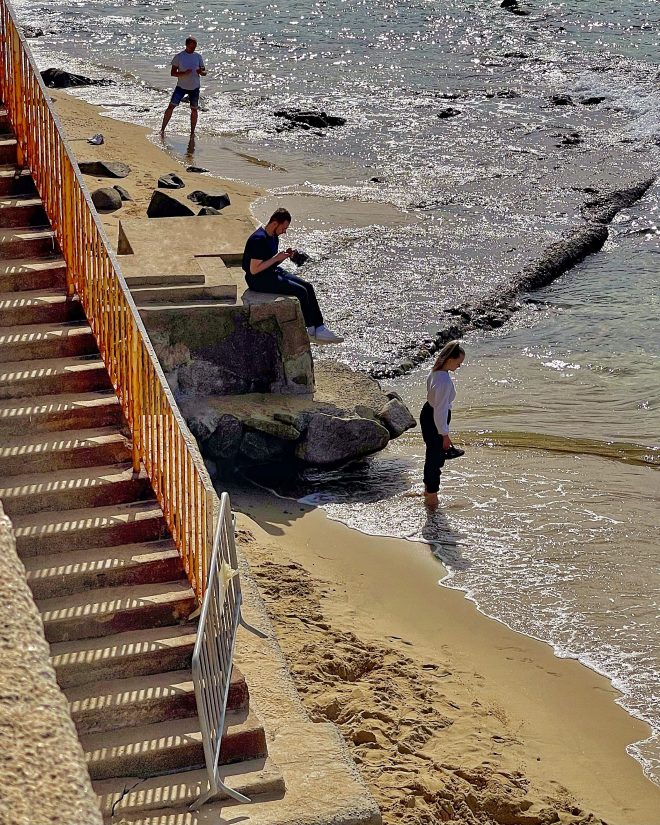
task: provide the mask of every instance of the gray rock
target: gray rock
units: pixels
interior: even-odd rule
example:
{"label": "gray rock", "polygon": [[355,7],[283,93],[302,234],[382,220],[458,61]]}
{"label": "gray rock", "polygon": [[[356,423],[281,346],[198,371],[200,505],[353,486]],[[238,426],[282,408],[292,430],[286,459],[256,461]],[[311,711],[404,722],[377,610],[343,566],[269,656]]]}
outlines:
{"label": "gray rock", "polygon": [[436,116],[441,119],[446,119],[455,117],[461,114],[461,110],[451,107],[446,107],[440,111]]}
{"label": "gray rock", "polygon": [[193,210],[176,199],[159,190],[153,192],[147,211],[147,216],[151,218],[170,217],[195,216]]}
{"label": "gray rock", "polygon": [[251,389],[249,380],[235,372],[225,367],[213,362],[200,359],[196,359],[190,363],[179,366],[177,373],[179,386],[182,392],[191,396],[203,396],[248,393]]}
{"label": "gray rock", "polygon": [[412,428],[416,425],[415,419],[405,405],[399,400],[393,397],[378,413],[380,419],[389,432],[392,438],[397,438],[405,431]]}
{"label": "gray rock", "polygon": [[215,460],[222,460],[233,459],[238,454],[243,433],[243,428],[241,422],[235,416],[228,414],[224,414],[219,417],[217,426],[213,433],[207,438],[203,444],[203,453]]}
{"label": "gray rock", "polygon": [[[290,129],[299,128],[306,130],[313,128],[320,129],[345,125],[346,121],[344,117],[332,116],[323,111],[311,110],[289,109],[274,112],[275,117],[283,118],[287,123],[286,128]],[[285,127],[280,127],[280,131]]]}
{"label": "gray rock", "polygon": [[78,165],[81,173],[99,177],[123,178],[128,176],[131,170],[128,165],[120,162],[109,162],[96,160],[94,161],[80,161]]}
{"label": "gray rock", "polygon": [[355,413],[362,418],[363,418],[375,421],[379,421],[378,417],[375,411],[370,407],[366,405],[362,404],[357,404],[354,408]]}
{"label": "gray rock", "polygon": [[218,478],[218,469],[216,463],[212,460],[207,458],[203,458],[204,464],[211,480],[214,481]]}
{"label": "gray rock", "polygon": [[206,173],[210,171],[210,170],[203,167],[201,167],[192,165],[186,167],[186,171],[190,173]]}
{"label": "gray rock", "polygon": [[301,461],[315,465],[329,465],[341,463],[369,454],[383,448],[389,441],[389,431],[379,423],[363,418],[355,418],[345,419],[322,413],[312,414],[302,442],[296,448],[296,454]]}
{"label": "gray rock", "polygon": [[292,459],[291,442],[285,441],[263,432],[245,432],[240,447],[240,453],[254,463],[264,464],[269,463],[281,462],[287,459]]}
{"label": "gray rock", "polygon": [[187,196],[189,200],[201,206],[210,207],[214,209],[221,210],[230,205],[230,197],[225,193],[207,193],[200,190],[195,190]]}
{"label": "gray rock", "polygon": [[116,185],[112,187],[119,195],[122,201],[133,201],[133,199],[127,190],[121,186]]}
{"label": "gray rock", "polygon": [[169,173],[160,177],[159,177],[157,182],[158,188],[165,189],[180,189],[185,187],[185,183],[179,176],[174,173]]}
{"label": "gray rock", "polygon": [[41,75],[45,85],[51,88],[65,88],[98,85],[111,85],[112,81],[104,79],[92,79],[85,76],[72,73],[62,69],[52,68],[41,71]]}
{"label": "gray rock", "polygon": [[106,213],[115,211],[121,208],[122,204],[122,199],[120,195],[114,188],[107,187],[97,189],[91,194],[91,198],[94,205],[98,212],[102,212]]}
{"label": "gray rock", "polygon": [[300,437],[301,433],[296,427],[286,423],[262,416],[254,415],[244,420],[245,427],[265,433],[284,440],[295,441]]}
{"label": "gray rock", "polygon": [[198,216],[204,216],[219,215],[221,214],[219,210],[209,206],[205,206],[198,212]]}
{"label": "gray rock", "polygon": [[24,36],[29,39],[41,37],[45,34],[44,30],[40,27],[36,27],[27,25],[21,27]]}

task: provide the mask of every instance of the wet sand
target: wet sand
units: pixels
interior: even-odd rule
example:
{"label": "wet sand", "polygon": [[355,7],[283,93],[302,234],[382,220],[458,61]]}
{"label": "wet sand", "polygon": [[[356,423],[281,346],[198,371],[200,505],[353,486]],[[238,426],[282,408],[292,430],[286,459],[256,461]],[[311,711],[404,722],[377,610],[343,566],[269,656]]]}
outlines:
{"label": "wet sand", "polygon": [[[425,545],[365,536],[326,519],[322,512],[250,491],[234,498],[234,505],[248,514],[239,519],[241,545],[262,587],[294,678],[313,718],[336,721],[383,811],[385,822],[402,821],[422,825],[438,822],[522,824],[607,822],[611,825],[654,825],[660,822],[660,789],[644,778],[640,765],[625,754],[626,745],[647,735],[647,728],[615,705],[617,694],[608,682],[574,661],[558,660],[549,648],[484,617],[459,593],[437,585],[444,572]],[[143,211],[159,174],[177,169],[176,162],[150,141],[146,129],[101,117],[100,110],[58,92],[56,105],[70,136],[79,138],[101,130],[107,138],[103,148],[72,143],[80,157],[122,160],[133,167],[133,175],[118,182],[136,197],[133,203],[103,220],[110,231],[122,215],[138,217]],[[250,203],[262,194],[254,187],[223,180],[222,185],[231,195],[234,215],[248,227]],[[200,189],[205,178],[182,174],[186,183]]]}

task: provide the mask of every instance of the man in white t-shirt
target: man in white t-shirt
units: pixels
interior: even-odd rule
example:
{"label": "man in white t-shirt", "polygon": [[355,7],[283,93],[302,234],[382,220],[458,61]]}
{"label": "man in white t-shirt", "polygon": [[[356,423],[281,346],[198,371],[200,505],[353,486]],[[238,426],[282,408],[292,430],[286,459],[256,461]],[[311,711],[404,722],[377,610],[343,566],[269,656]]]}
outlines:
{"label": "man in white t-shirt", "polygon": [[197,42],[194,37],[187,37],[185,43],[185,49],[173,57],[170,75],[177,78],[177,84],[170,101],[169,105],[164,114],[161,130],[161,135],[163,134],[175,109],[186,96],[189,100],[191,111],[191,135],[193,135],[197,124],[200,87],[200,77],[207,74],[202,55],[196,52]]}

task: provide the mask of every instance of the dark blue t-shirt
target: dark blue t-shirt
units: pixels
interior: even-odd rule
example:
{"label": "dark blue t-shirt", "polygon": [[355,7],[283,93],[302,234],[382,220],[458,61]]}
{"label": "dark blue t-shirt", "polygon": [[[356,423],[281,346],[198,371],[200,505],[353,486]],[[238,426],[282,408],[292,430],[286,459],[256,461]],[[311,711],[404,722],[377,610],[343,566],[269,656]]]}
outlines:
{"label": "dark blue t-shirt", "polygon": [[[242,261],[242,268],[248,276],[250,273],[250,261],[253,259],[264,261],[269,259],[276,255],[278,251],[279,240],[278,236],[269,236],[264,227],[261,227],[251,234],[246,243]],[[276,268],[276,265],[258,274],[265,274]]]}

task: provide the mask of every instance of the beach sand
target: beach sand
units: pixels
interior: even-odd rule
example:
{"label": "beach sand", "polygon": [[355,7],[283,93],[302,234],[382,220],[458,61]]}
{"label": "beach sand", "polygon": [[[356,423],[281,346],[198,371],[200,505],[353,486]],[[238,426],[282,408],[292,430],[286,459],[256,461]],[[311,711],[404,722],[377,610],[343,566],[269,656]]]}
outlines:
{"label": "beach sand", "polygon": [[[576,662],[556,658],[549,646],[514,632],[480,614],[462,593],[438,586],[445,572],[425,545],[366,536],[327,519],[321,511],[250,489],[234,492],[233,505],[245,514],[239,517],[239,542],[261,587],[296,684],[313,719],[336,722],[382,810],[385,823],[402,822],[420,825],[441,822],[522,825],[607,822],[611,825],[660,825],[660,788],[644,778],[640,765],[625,753],[626,744],[645,738],[649,730],[614,703],[618,695],[609,682]],[[68,136],[79,138],[103,131],[106,143],[96,148],[75,140],[71,146],[80,158],[120,160],[132,166],[132,175],[119,181],[136,200],[103,220],[113,243],[119,218],[143,216],[158,175],[177,170],[189,188],[205,188],[210,178],[188,173],[148,138],[148,129],[104,118],[97,108],[61,93],[52,94]],[[262,194],[256,187],[214,179],[232,198],[232,227],[250,229],[249,204]],[[218,217],[218,230],[229,223]]]}

